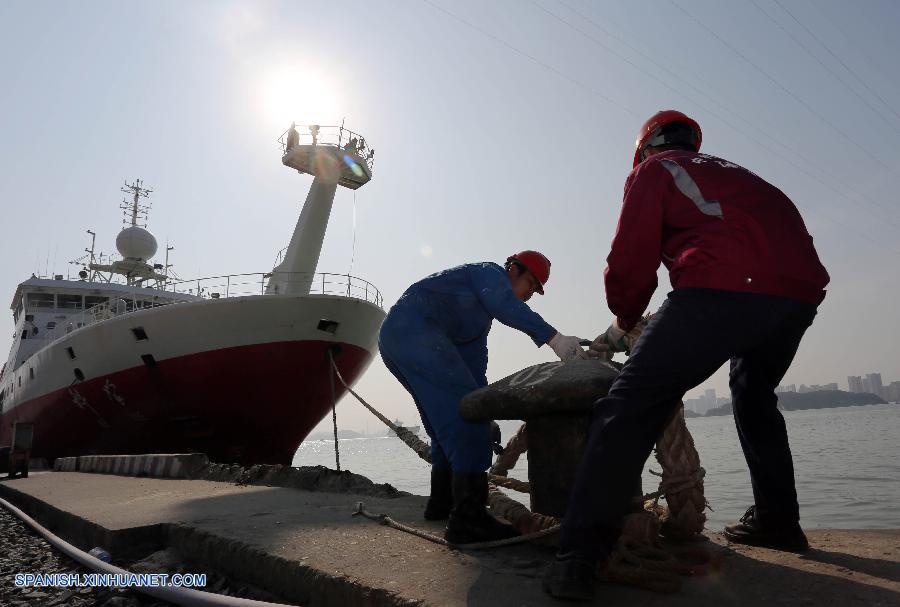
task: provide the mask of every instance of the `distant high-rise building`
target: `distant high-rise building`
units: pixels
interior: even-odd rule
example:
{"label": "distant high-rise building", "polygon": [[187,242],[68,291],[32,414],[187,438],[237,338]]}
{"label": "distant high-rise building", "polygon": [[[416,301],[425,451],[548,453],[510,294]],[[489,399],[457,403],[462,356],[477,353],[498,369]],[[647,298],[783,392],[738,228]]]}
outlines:
{"label": "distant high-rise building", "polygon": [[884,398],[890,402],[900,402],[900,381],[892,381],[889,385],[885,387],[885,394]]}
{"label": "distant high-rise building", "polygon": [[695,413],[701,414],[696,405],[697,405],[696,399],[683,399],[683,403],[685,410],[693,411]]}
{"label": "distant high-rise building", "polygon": [[868,391],[878,396],[883,396],[883,387],[881,375],[880,373],[871,373],[866,375],[866,381],[868,384],[869,389]]}
{"label": "distant high-rise building", "polygon": [[864,392],[863,383],[862,377],[858,376],[848,376],[848,391],[852,393],[860,393]]}
{"label": "distant high-rise building", "polygon": [[700,398],[686,399],[682,402],[684,402],[685,409],[690,410],[700,415],[705,415],[710,408],[706,402],[705,396]]}
{"label": "distant high-rise building", "polygon": [[799,388],[798,389],[798,393],[802,393],[801,394],[809,392],[810,390],[805,384],[801,384]]}
{"label": "distant high-rise building", "polygon": [[717,406],[716,392],[715,389],[706,389],[704,393],[704,399],[708,410]]}
{"label": "distant high-rise building", "polygon": [[795,384],[789,384],[787,385],[782,385],[778,386],[775,390],[776,393],[780,393],[795,392],[797,391]]}
{"label": "distant high-rise building", "polygon": [[823,390],[834,391],[838,391],[839,389],[838,385],[836,382],[832,382],[827,384],[822,387]]}

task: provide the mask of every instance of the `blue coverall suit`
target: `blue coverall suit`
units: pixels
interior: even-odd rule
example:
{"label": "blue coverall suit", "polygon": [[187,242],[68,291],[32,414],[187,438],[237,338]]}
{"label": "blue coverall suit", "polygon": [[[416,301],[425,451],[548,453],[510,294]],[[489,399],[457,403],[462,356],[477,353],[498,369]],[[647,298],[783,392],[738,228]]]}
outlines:
{"label": "blue coverall suit", "polygon": [[488,356],[487,337],[494,318],[529,335],[538,347],[547,342],[557,331],[513,293],[506,270],[498,264],[486,262],[463,265],[434,274],[412,285],[390,310],[380,330],[379,347],[385,365],[413,396],[432,446],[432,467],[441,469],[451,468],[457,474],[483,473],[491,464],[491,444],[489,423],[464,421],[459,412],[459,404],[463,396],[487,384],[486,373]]}

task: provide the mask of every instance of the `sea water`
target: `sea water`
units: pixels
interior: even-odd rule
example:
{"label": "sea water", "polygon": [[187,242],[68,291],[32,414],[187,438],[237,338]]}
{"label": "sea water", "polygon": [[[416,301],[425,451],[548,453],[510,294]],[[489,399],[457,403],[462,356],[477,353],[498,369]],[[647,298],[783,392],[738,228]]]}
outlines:
{"label": "sea water", "polygon": [[[863,406],[784,412],[793,455],[802,522],[806,528],[900,528],[900,404]],[[707,512],[709,529],[718,530],[725,524],[736,521],[753,501],[749,475],[731,415],[688,419],[687,423],[706,471],[705,494],[712,510]],[[339,439],[341,467],[380,483],[389,483],[398,489],[426,496],[429,490],[429,467],[396,437]],[[335,468],[334,441],[308,441],[301,445],[294,458],[294,466],[322,465]],[[644,492],[655,490],[659,479],[648,472],[661,469],[651,454],[643,475]],[[527,481],[527,461],[524,455],[509,475]],[[509,430],[504,433],[504,442],[511,434]],[[505,429],[515,428],[504,422]]]}

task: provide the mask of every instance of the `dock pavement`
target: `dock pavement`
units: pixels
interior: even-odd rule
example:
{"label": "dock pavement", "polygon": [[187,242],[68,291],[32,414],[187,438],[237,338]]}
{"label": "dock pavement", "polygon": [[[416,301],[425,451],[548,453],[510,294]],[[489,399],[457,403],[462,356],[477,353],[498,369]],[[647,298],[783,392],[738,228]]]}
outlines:
{"label": "dock pavement", "polygon": [[[184,556],[188,572],[191,562],[252,584],[296,605],[435,606],[562,606],[541,591],[541,577],[554,550],[549,546],[523,545],[487,551],[460,552],[351,514],[361,500],[369,511],[386,513],[402,523],[441,535],[442,523],[422,520],[425,497],[403,495],[391,498],[210,481],[57,471],[0,483],[0,495],[66,540],[85,550],[101,545],[117,559],[135,558],[169,547]],[[719,533],[708,532],[708,547],[721,558],[721,567],[707,575],[685,578],[681,592],[668,595],[618,585],[598,584],[595,605],[626,606],[816,605],[900,606],[900,530],[859,530],[813,529],[808,532],[812,550],[805,556],[727,544]]]}

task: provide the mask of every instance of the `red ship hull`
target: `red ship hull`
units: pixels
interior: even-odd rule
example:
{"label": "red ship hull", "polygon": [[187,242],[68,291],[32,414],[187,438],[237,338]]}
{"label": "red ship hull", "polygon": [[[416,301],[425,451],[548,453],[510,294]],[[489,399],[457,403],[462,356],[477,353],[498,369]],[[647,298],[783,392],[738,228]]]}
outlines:
{"label": "red ship hull", "polygon": [[[201,452],[218,462],[290,464],[301,442],[332,408],[332,376],[327,352],[336,342],[316,341],[292,341],[227,348],[181,356],[134,367],[81,382],[22,403],[0,418],[0,445],[10,444],[13,421],[35,423],[32,457],[51,460],[59,457],[92,454],[124,454]],[[334,358],[344,379],[351,385],[371,362],[372,354],[361,347],[343,343]],[[334,396],[339,399],[346,391],[335,377]]]}

